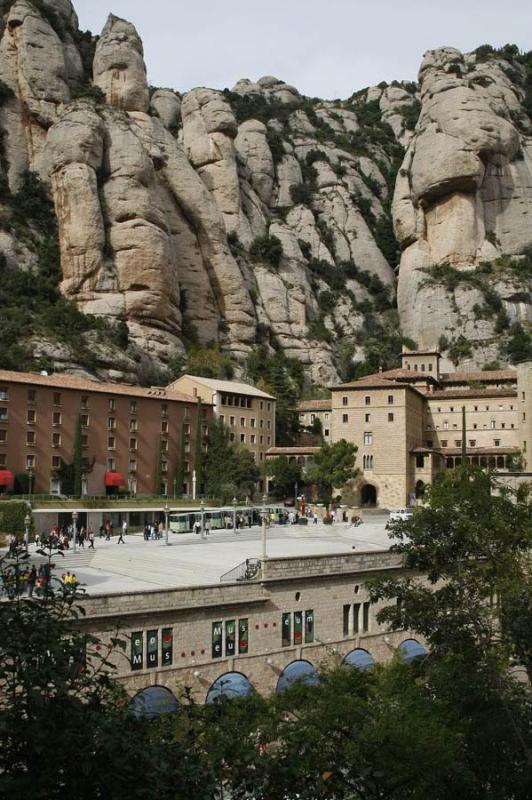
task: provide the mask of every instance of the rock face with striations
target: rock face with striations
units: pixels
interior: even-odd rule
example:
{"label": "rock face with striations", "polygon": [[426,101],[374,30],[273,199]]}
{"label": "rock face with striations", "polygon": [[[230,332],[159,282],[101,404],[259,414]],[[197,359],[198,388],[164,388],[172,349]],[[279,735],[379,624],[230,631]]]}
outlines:
{"label": "rock face with striations", "polygon": [[[478,311],[485,306],[486,290],[496,291],[510,322],[531,320],[530,283],[515,276],[515,270],[505,270],[501,256],[521,256],[532,247],[532,147],[530,122],[522,113],[522,92],[519,72],[511,74],[503,62],[479,60],[474,54],[465,56],[450,47],[426,53],[420,71],[421,114],[397,180],[393,206],[395,230],[403,249],[399,274],[398,301],[403,330],[422,347],[436,347],[442,336],[450,340],[462,334],[473,346],[470,358],[483,362],[499,356],[496,319]],[[454,273],[455,290],[446,283],[447,267],[464,273],[462,283]],[[495,275],[485,266],[499,259]]]}
{"label": "rock face with striations", "polygon": [[[528,279],[499,265],[489,278],[482,264],[522,254],[532,245],[530,122],[523,116],[520,65],[511,74],[499,58],[481,60],[446,47],[425,55],[418,84],[395,83],[359,91],[346,101],[313,101],[273,76],[239,81],[232,90],[193,89],[181,95],[168,88],[148,89],[141,39],[132,24],[111,14],[99,38],[80,33],[71,0],[0,0],[0,126],[3,136],[2,170],[14,196],[29,169],[50,188],[58,224],[63,294],[83,312],[127,325],[129,348],[120,367],[112,353],[100,377],[132,379],[135,363],[147,359],[160,368],[185,355],[185,349],[214,343],[233,357],[238,372],[243,373],[247,356],[258,343],[302,361],[308,382],[325,384],[348,378],[358,362],[381,364],[401,345],[401,332],[424,348],[464,334],[474,349],[463,357],[480,363],[498,357],[494,320],[486,311],[486,290],[509,321],[530,319]],[[0,231],[0,248],[10,269],[36,270],[40,234],[31,228],[22,243],[5,223]],[[397,311],[394,306],[399,249],[392,228],[392,196],[395,231],[401,250]],[[455,271],[484,277],[457,283]],[[441,279],[453,269],[453,292]]]}

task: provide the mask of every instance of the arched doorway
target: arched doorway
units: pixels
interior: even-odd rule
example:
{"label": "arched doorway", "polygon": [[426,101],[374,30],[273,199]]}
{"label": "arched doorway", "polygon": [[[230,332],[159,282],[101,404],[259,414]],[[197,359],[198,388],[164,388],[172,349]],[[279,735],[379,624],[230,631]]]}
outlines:
{"label": "arched doorway", "polygon": [[319,677],[316,668],[309,662],[305,660],[296,660],[287,665],[279,677],[276,688],[276,692],[282,692],[297,681],[301,681],[308,685],[317,685],[319,682]]}
{"label": "arched doorway", "polygon": [[400,643],[399,650],[402,657],[406,663],[411,663],[416,660],[424,658],[428,655],[427,651],[424,646],[414,639],[407,639]]}
{"label": "arched doorway", "polygon": [[370,669],[375,665],[375,661],[369,652],[361,648],[357,648],[347,653],[342,663],[345,666],[351,666],[363,671]]}
{"label": "arched doorway", "polygon": [[164,714],[177,713],[179,706],[178,702],[171,690],[163,686],[156,685],[148,687],[138,692],[132,699],[129,704],[130,711],[138,718],[143,718],[154,719]]}
{"label": "arched doorway", "polygon": [[416,499],[422,498],[424,496],[425,490],[425,485],[423,481],[419,479],[416,483],[415,488],[415,495]]}
{"label": "arched doorway", "polygon": [[375,486],[369,483],[363,485],[361,489],[361,505],[365,507],[373,507],[377,505],[377,490]]}
{"label": "arched doorway", "polygon": [[243,697],[249,694],[253,691],[253,687],[247,677],[243,673],[237,672],[227,672],[218,677],[211,686],[207,694],[206,703],[209,704],[227,699],[231,699],[237,697]]}

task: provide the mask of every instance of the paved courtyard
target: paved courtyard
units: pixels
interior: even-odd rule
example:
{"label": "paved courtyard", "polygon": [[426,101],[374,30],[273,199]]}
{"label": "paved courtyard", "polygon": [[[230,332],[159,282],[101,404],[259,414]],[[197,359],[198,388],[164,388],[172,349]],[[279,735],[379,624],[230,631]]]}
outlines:
{"label": "paved courtyard", "polygon": [[[75,553],[68,551],[64,557],[57,556],[55,573],[58,577],[67,569],[74,573],[90,594],[98,594],[214,584],[219,583],[221,576],[247,559],[261,557],[261,529],[256,526],[236,533],[231,530],[212,532],[204,541],[196,534],[169,534],[169,547],[163,540],[146,542],[141,534],[128,534],[125,545],[117,544],[118,536],[109,542],[96,538],[95,550],[82,549]],[[338,523],[333,526],[316,525],[302,526],[275,526],[267,529],[267,556],[272,557],[286,557],[341,553],[386,550],[391,545],[385,527],[388,516],[374,514],[358,527],[351,527],[346,523]],[[35,546],[31,544],[30,552],[35,552]]]}

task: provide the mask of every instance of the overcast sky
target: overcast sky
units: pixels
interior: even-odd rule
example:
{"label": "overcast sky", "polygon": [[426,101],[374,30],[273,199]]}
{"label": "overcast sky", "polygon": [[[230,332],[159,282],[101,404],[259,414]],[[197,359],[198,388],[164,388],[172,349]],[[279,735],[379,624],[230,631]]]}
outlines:
{"label": "overcast sky", "polygon": [[380,0],[202,0],[73,0],[83,28],[99,34],[109,12],[133,21],[143,41],[150,83],[183,91],[201,85],[216,88],[232,87],[240,77],[256,79],[268,73],[296,86],[305,95],[327,98],[348,97],[354,90],[386,80],[415,79],[424,50],[449,44],[466,52],[486,42],[498,46],[507,42],[515,43],[525,50],[532,49],[532,3],[528,0]]}

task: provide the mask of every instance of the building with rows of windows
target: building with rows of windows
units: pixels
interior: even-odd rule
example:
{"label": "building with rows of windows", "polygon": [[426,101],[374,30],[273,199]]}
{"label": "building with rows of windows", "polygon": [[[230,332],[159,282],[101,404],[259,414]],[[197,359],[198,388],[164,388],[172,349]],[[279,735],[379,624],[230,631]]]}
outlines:
{"label": "building with rows of windows", "polygon": [[212,405],[215,416],[222,420],[229,430],[231,440],[242,445],[253,453],[257,465],[262,465],[267,450],[275,445],[275,428],[276,398],[249,384],[184,375],[168,387],[192,396]]}
{"label": "building with rows of windows", "polygon": [[[213,408],[208,404],[203,405],[199,421],[197,400],[170,387],[145,389],[126,385],[99,383],[69,375],[21,373],[0,370],[0,493],[12,488],[16,476],[25,475],[32,494],[62,494],[64,467],[73,463],[76,435],[81,434],[82,460],[82,493],[92,495],[114,494],[121,488],[133,494],[173,494],[177,462],[181,452],[181,440],[184,436],[185,465],[185,495],[192,490],[193,455],[198,423],[204,436]],[[160,477],[159,489],[155,484]]]}
{"label": "building with rows of windows", "polygon": [[332,388],[332,441],[344,438],[358,446],[357,465],[362,472],[356,483],[356,500],[360,505],[403,506],[422,496],[425,487],[443,469],[460,464],[462,456],[463,412],[465,408],[465,439],[466,457],[471,463],[504,471],[521,471],[531,466],[532,363],[521,364],[515,369],[446,373],[440,372],[440,355],[436,352],[403,352],[401,368],[378,373]]}

